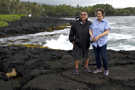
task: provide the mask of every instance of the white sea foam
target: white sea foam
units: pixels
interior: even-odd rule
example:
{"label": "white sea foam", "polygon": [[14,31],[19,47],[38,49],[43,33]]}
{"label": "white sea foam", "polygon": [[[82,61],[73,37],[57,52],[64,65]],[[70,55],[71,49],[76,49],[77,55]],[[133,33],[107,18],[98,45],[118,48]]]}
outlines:
{"label": "white sea foam", "polygon": [[55,30],[52,32],[42,32],[34,34],[31,34],[19,36],[12,36],[14,37],[10,36],[12,37],[0,38],[0,42],[14,41],[16,41],[22,39],[29,39],[29,40],[33,39],[37,39],[42,37],[42,38],[46,36],[47,35],[60,34],[69,33],[66,31],[69,31],[69,28],[65,28],[64,30]]}
{"label": "white sea foam", "polygon": [[[112,24],[110,24],[112,29],[122,29],[122,30],[125,30],[125,29],[135,29],[135,27],[132,27],[132,26],[126,26],[126,25],[118,25],[117,24],[114,26]],[[117,25],[117,26],[116,26]]]}
{"label": "white sea foam", "polygon": [[[58,39],[55,39],[47,40],[45,45],[43,46],[46,46],[50,48],[56,49],[67,50],[71,50],[72,49],[72,45],[69,41],[68,39],[68,35],[60,35]],[[128,45],[121,43],[117,42],[117,44],[112,45],[108,45],[108,49],[117,50],[115,51],[122,50],[135,50],[135,47],[132,45]],[[110,33],[109,38],[110,41],[114,40],[115,41],[119,40],[124,39],[128,40],[133,38],[133,36],[131,35],[125,35],[113,33]]]}
{"label": "white sea foam", "polygon": [[131,45],[127,45],[122,44],[115,46],[108,46],[108,50],[109,49],[117,51],[121,50],[130,51],[135,50],[135,46]]}
{"label": "white sea foam", "polygon": [[45,45],[43,46],[46,46],[50,48],[56,49],[67,50],[71,50],[72,48],[72,44],[69,42],[68,37],[69,36],[62,35],[61,34],[57,40],[53,39],[49,40],[47,40]]}
{"label": "white sea foam", "polygon": [[[60,35],[58,39],[54,40],[55,39],[49,40],[47,40],[46,44],[43,46],[46,46],[50,48],[55,49],[67,50],[71,50],[72,48],[72,44],[69,42],[68,37],[69,36],[61,35]],[[108,49],[117,50],[115,51],[124,50],[135,50],[135,46],[131,45],[127,45],[120,43],[117,45],[108,45]],[[91,50],[91,47],[90,48]]]}
{"label": "white sea foam", "polygon": [[133,36],[129,34],[125,34],[115,33],[110,33],[108,37],[110,41],[111,40],[115,40],[126,39],[132,39],[133,37]]}

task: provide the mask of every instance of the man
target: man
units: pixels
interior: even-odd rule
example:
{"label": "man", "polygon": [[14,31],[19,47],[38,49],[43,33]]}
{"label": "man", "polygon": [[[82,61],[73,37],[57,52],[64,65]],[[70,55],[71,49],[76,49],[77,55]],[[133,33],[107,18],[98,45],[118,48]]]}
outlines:
{"label": "man", "polygon": [[79,74],[79,69],[78,71],[79,67],[79,64],[81,59],[84,59],[85,60],[84,65],[84,67],[85,71],[90,72],[91,72],[88,67],[89,57],[88,59],[88,54],[90,43],[89,27],[91,24],[92,23],[88,21],[88,16],[87,12],[81,12],[80,17],[81,18],[77,21],[76,21],[72,24],[70,32],[69,37],[70,42],[73,44],[73,55],[75,62],[74,60],[75,66],[74,74]]}

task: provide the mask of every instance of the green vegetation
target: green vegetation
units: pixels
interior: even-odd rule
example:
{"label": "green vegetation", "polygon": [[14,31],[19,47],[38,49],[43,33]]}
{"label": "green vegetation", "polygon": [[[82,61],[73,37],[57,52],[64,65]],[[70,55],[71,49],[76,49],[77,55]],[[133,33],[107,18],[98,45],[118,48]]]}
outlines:
{"label": "green vegetation", "polygon": [[27,2],[22,2],[19,0],[0,0],[0,14],[21,14],[25,15],[32,14],[36,16],[39,16],[40,14],[40,12],[41,8],[39,4]]}
{"label": "green vegetation", "polygon": [[8,23],[4,21],[0,21],[0,27],[4,27],[8,26]]}
{"label": "green vegetation", "polygon": [[0,14],[20,14],[27,15],[32,14],[32,16],[47,16],[64,17],[71,17],[76,16],[82,11],[87,11],[90,17],[91,16],[95,16],[95,10],[98,8],[104,8],[107,16],[118,16],[122,15],[120,16],[129,15],[135,15],[135,6],[134,8],[128,7],[130,8],[117,9],[108,4],[99,4],[92,6],[85,7],[81,7],[77,6],[78,7],[74,7],[67,5],[62,5],[54,6],[42,4],[43,5],[39,4],[30,2],[22,2],[19,0],[0,0]]}
{"label": "green vegetation", "polygon": [[25,16],[23,15],[0,15],[0,21],[4,21],[9,22],[13,21],[20,20],[22,16]]}
{"label": "green vegetation", "polygon": [[0,27],[3,27],[8,26],[8,22],[17,21],[15,20],[20,20],[22,16],[25,16],[23,15],[9,15],[3,14],[1,15],[0,16]]}

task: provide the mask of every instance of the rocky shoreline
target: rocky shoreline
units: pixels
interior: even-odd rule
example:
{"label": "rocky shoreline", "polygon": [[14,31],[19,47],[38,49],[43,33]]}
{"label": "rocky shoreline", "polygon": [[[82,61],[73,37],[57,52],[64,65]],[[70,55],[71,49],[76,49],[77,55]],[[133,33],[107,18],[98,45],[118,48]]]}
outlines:
{"label": "rocky shoreline", "polygon": [[[111,76],[105,77],[102,73],[96,75],[91,73],[87,73],[83,71],[83,68],[80,68],[80,75],[78,76],[73,75],[72,72],[73,68],[73,64],[72,51],[52,50],[53,49],[43,48],[29,48],[21,46],[22,47],[16,46],[9,46],[11,47],[4,46],[0,46],[0,61],[1,71],[10,71],[11,67],[12,66],[16,67],[19,74],[18,78],[11,79],[8,81],[4,81],[0,79],[0,90],[134,90],[135,88],[135,55],[135,51],[116,51],[108,50],[109,61],[110,75]],[[95,68],[95,62],[93,54],[93,53],[92,49],[89,54],[90,58],[90,62],[89,66],[93,71]]]}
{"label": "rocky shoreline", "polygon": [[22,19],[17,21],[11,22],[10,21],[8,27],[1,27],[0,30],[0,37],[5,37],[14,36],[26,34],[32,34],[40,32],[51,31],[55,30],[56,29],[61,29],[65,28],[65,26],[70,24],[73,21],[69,20],[65,20],[60,18],[52,17],[34,17],[30,18],[28,17],[24,17],[22,18],[20,18]]}

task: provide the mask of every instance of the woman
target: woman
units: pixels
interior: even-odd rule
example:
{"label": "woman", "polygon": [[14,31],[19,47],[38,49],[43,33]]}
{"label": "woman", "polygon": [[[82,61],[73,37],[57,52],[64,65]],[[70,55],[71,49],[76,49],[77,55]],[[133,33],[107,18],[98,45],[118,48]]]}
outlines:
{"label": "woman", "polygon": [[110,29],[109,23],[104,19],[104,10],[102,9],[97,9],[96,12],[97,19],[91,24],[93,25],[90,25],[90,27],[89,31],[91,38],[92,43],[93,41],[92,45],[94,50],[96,61],[97,69],[92,73],[96,73],[94,74],[102,72],[102,67],[101,69],[102,65],[102,61],[103,63],[104,71],[104,75],[108,76],[109,74],[108,65],[107,52],[106,48],[107,50],[107,42],[108,36]]}

